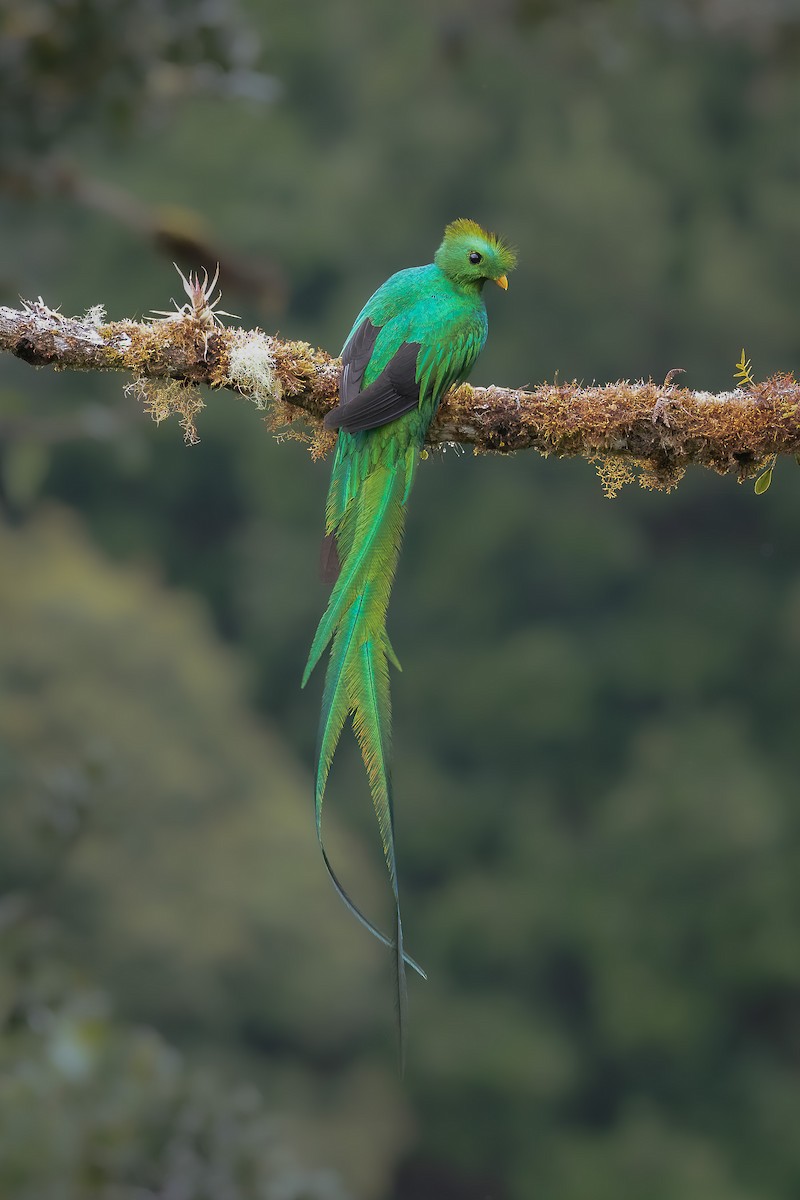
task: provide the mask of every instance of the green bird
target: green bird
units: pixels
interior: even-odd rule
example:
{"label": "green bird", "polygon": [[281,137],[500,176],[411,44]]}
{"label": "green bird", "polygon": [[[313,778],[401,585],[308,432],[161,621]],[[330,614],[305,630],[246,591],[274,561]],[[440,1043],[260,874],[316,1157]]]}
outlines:
{"label": "green bird", "polygon": [[[516,259],[510,247],[469,219],[459,219],[448,225],[432,264],[396,272],[372,295],[358,316],[344,345],[338,405],[325,417],[325,427],[339,431],[326,507],[325,572],[334,586],[314,639],[303,679],[303,687],[323,653],[332,644],[324,688],[316,758],[315,800],[317,832],[325,864],[336,890],[351,912],[381,941],[394,951],[401,1059],[404,1055],[406,1008],[406,963],[424,977],[424,972],[404,951],[395,850],[391,774],[391,711],[388,664],[400,667],[386,632],[386,614],[404,527],[406,506],[427,431],[448,388],[468,377],[489,332],[482,288],[489,279],[505,290]],[[365,765],[391,883],[395,912],[394,938],[387,937],[355,906],[334,873],[323,843],[321,819],[324,794],[336,746],[350,716]]]}

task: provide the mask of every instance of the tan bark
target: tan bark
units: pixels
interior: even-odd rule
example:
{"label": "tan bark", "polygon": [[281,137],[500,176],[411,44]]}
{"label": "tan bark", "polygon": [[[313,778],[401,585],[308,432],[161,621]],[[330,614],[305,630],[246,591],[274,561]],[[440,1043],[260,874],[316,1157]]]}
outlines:
{"label": "tan bark", "polygon": [[[609,495],[637,472],[644,487],[671,488],[690,464],[704,466],[721,473],[732,471],[742,480],[756,475],[777,455],[800,453],[800,387],[790,375],[780,375],[718,395],[677,386],[671,377],[662,383],[622,381],[600,385],[543,383],[530,390],[463,385],[447,394],[428,436],[430,445],[459,442],[478,451],[507,453],[531,448],[548,455],[585,457],[597,464]],[[229,390],[252,400],[265,413],[273,430],[294,431],[304,422],[314,451],[321,452],[333,441],[321,428],[322,417],[336,401],[340,363],[325,352],[302,342],[285,341],[257,330],[248,331],[219,325],[208,288],[192,280],[195,303],[158,320],[106,322],[101,309],[91,310],[84,318],[67,318],[38,301],[18,309],[0,307],[0,348],[32,365],[74,370],[117,370],[129,372],[148,411],[157,420],[177,412],[191,441],[195,435],[194,417],[203,405],[196,385]]]}

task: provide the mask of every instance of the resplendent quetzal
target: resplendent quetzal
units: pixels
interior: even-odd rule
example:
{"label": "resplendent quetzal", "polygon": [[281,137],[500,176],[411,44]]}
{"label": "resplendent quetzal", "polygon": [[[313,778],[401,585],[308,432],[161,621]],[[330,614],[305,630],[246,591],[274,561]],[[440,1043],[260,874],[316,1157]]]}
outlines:
{"label": "resplendent quetzal", "polygon": [[[380,940],[395,951],[400,1042],[403,1055],[406,998],[405,963],[425,975],[404,951],[394,843],[391,773],[391,712],[388,663],[400,667],[386,632],[386,613],[404,526],[406,504],[426,435],[445,390],[467,377],[486,341],[488,326],[482,291],[487,279],[507,289],[507,273],[515,266],[515,255],[501,240],[470,220],[459,219],[447,226],[433,263],[395,273],[370,298],[356,320],[343,348],[338,406],[326,416],[325,427],[339,430],[326,509],[326,544],[329,572],[335,581],[326,610],[317,629],[303,679],[303,686],[328,645],[332,642],[324,689],[318,740],[315,791],[317,830],[325,863],[339,895],[354,915]],[[395,903],[395,938],[387,938],[355,907],[334,873],[322,841],[321,824],[323,797],[334,753],[348,715],[351,719],[365,763]]]}

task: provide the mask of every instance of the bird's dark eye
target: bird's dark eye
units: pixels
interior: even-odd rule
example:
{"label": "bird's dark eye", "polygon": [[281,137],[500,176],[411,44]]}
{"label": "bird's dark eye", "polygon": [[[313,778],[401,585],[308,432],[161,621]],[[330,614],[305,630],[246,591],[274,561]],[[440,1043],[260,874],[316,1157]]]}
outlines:
{"label": "bird's dark eye", "polygon": [[469,253],[469,261],[473,264],[479,264],[482,260],[482,256],[478,251],[473,251]]}

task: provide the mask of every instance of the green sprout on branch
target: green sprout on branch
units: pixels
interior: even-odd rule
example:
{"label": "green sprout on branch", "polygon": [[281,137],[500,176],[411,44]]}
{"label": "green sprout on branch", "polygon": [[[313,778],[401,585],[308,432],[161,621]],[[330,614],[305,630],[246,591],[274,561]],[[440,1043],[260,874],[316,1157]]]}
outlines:
{"label": "green sprout on branch", "polygon": [[741,357],[736,365],[735,374],[735,378],[740,387],[753,387],[755,384],[751,371],[752,367],[751,359],[746,358],[745,349],[742,347]]}

